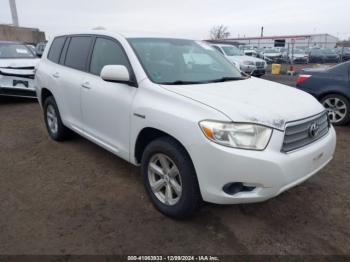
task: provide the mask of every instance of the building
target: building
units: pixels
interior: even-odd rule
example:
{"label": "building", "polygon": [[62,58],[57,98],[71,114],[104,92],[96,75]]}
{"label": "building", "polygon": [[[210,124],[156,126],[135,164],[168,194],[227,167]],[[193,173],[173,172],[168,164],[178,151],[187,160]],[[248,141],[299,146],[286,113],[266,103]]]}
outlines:
{"label": "building", "polygon": [[225,43],[236,43],[248,45],[252,45],[259,48],[282,47],[286,47],[290,46],[294,44],[296,48],[297,47],[311,47],[316,46],[324,48],[334,48],[339,40],[338,38],[333,36],[329,34],[310,34],[306,35],[295,35],[273,36],[253,37],[235,38],[231,38],[225,39]]}
{"label": "building", "polygon": [[36,28],[32,28],[20,27],[8,25],[0,25],[0,40],[3,41],[17,41],[24,42],[30,44],[37,44],[37,43],[46,41],[45,33]]}

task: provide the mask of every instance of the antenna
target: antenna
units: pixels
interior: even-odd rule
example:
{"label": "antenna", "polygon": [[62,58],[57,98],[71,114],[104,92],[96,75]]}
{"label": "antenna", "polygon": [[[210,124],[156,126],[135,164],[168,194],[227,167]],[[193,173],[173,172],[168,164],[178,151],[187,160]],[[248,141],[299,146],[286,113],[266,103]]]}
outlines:
{"label": "antenna", "polygon": [[11,11],[12,19],[12,24],[15,26],[19,26],[18,16],[17,11],[16,4],[15,0],[9,0],[10,7]]}

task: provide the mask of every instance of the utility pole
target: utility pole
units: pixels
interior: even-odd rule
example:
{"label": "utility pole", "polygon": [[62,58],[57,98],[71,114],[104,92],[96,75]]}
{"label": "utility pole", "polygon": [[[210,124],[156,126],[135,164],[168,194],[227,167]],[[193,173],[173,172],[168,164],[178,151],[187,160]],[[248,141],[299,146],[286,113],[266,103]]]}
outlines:
{"label": "utility pole", "polygon": [[265,36],[264,35],[264,27],[262,25],[261,30],[261,37]]}
{"label": "utility pole", "polygon": [[15,26],[19,26],[18,16],[17,11],[16,4],[15,0],[9,0],[10,7],[11,11],[12,19],[12,24]]}

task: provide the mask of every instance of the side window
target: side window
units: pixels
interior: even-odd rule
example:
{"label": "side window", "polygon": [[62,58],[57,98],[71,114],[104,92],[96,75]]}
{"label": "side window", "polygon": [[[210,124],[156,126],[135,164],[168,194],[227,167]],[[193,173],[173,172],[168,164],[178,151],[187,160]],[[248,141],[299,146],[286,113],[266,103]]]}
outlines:
{"label": "side window", "polygon": [[58,63],[58,62],[60,58],[61,52],[66,39],[66,37],[56,37],[51,45],[50,50],[48,54],[48,59],[53,62]]}
{"label": "side window", "polygon": [[90,70],[91,74],[100,75],[102,68],[106,65],[123,65],[130,69],[129,63],[127,58],[122,48],[119,44],[112,40],[104,38],[97,38],[95,44],[91,59]]}
{"label": "side window", "polygon": [[92,37],[88,36],[73,36],[70,41],[70,43],[66,54],[65,65],[72,68],[83,71],[87,70],[86,69],[86,64],[88,59]]}

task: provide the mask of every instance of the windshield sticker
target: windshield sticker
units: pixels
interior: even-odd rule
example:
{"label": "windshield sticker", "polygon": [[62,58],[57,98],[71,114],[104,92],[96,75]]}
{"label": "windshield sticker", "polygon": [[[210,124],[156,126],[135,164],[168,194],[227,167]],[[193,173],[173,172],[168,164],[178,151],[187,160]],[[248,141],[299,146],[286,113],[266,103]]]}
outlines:
{"label": "windshield sticker", "polygon": [[28,51],[26,49],[22,49],[16,48],[16,52],[20,54],[28,54]]}

